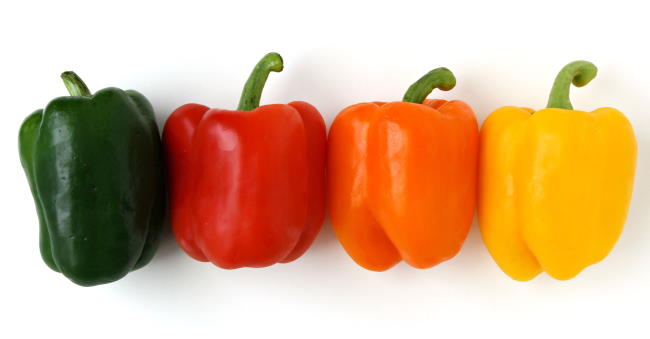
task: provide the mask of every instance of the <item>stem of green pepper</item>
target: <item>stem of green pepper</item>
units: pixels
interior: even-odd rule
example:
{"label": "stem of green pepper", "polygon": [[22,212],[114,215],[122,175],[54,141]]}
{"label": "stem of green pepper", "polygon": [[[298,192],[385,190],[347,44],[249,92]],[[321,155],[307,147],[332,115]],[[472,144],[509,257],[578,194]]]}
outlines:
{"label": "stem of green pepper", "polygon": [[86,85],[78,75],[72,71],[66,71],[61,74],[61,77],[68,91],[71,96],[81,96],[88,97],[92,95],[92,94]]}
{"label": "stem of green pepper", "polygon": [[404,102],[418,103],[418,104],[422,103],[431,92],[436,88],[445,91],[451,90],[456,84],[456,79],[452,72],[446,68],[443,67],[432,70],[423,76],[409,87],[403,98]]}
{"label": "stem of green pepper", "polygon": [[242,92],[237,110],[244,111],[250,111],[256,109],[259,105],[263,88],[270,72],[281,72],[283,69],[283,61],[281,57],[278,53],[272,52],[264,56],[257,64],[253,70],[246,83]]}
{"label": "stem of green pepper", "polygon": [[581,87],[584,86],[594,79],[597,73],[597,68],[593,63],[586,61],[574,61],[565,66],[558,74],[554,82],[548,101],[547,108],[573,109],[569,96],[571,83],[577,87]]}

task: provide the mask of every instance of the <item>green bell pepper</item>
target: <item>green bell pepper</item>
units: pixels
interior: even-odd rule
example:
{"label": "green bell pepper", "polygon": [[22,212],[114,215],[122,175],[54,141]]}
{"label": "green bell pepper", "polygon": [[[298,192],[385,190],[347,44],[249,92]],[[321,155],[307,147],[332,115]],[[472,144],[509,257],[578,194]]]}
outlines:
{"label": "green bell pepper", "polygon": [[77,285],[90,286],[116,281],[131,271],[146,265],[152,258],[160,241],[165,210],[165,199],[161,143],[152,107],[145,97],[136,91],[105,88],[92,95],[81,79],[74,72],[64,72],[61,76],[71,96],[53,99],[46,107],[31,114],[22,124],[19,135],[19,147],[21,162],[27,177],[35,203],[40,225],[40,249],[43,260],[52,269],[63,274]]}

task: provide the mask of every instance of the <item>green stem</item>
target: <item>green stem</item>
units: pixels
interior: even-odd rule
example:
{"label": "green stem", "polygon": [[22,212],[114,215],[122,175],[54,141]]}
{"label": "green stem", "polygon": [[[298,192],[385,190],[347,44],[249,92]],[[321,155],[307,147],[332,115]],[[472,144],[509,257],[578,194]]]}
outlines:
{"label": "green stem", "polygon": [[594,79],[597,73],[597,68],[593,63],[586,61],[574,61],[565,66],[558,74],[554,82],[548,101],[547,108],[573,109],[569,96],[571,83],[577,87],[581,87],[584,86]]}
{"label": "green stem", "polygon": [[452,72],[446,68],[443,67],[432,70],[423,76],[409,87],[403,98],[403,102],[422,103],[431,92],[436,88],[445,91],[451,90],[456,84],[456,80]]}
{"label": "green stem", "polygon": [[250,111],[256,109],[259,105],[263,88],[270,72],[281,72],[283,69],[283,61],[280,55],[277,53],[272,52],[264,56],[257,64],[250,75],[245,85],[241,95],[239,104],[237,109],[243,111]]}
{"label": "green stem", "polygon": [[92,95],[92,94],[86,85],[78,75],[72,71],[66,71],[61,74],[61,77],[68,91],[71,96],[81,96],[88,97]]}

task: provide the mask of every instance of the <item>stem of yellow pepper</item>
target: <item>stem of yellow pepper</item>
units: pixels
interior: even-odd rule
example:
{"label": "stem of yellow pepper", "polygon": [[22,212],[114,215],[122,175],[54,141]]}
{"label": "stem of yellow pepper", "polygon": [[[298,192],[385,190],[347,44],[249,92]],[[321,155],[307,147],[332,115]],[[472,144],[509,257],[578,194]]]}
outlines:
{"label": "stem of yellow pepper", "polygon": [[244,111],[250,111],[256,109],[259,105],[263,88],[270,72],[281,72],[283,69],[283,61],[280,55],[277,53],[272,52],[264,56],[257,64],[250,75],[246,83],[242,92],[237,110]]}
{"label": "stem of yellow pepper", "polygon": [[403,102],[408,102],[421,104],[432,91],[436,88],[445,91],[451,90],[456,84],[456,79],[452,72],[446,68],[442,67],[432,70],[423,76],[409,87],[403,98]]}
{"label": "stem of yellow pepper", "polygon": [[78,75],[72,71],[66,71],[61,74],[61,77],[68,91],[71,96],[81,96],[88,97],[92,95],[92,94],[86,85]]}
{"label": "stem of yellow pepper", "polygon": [[565,66],[558,74],[554,82],[548,101],[547,108],[573,109],[569,96],[571,83],[577,87],[581,87],[584,86],[594,79],[597,73],[597,68],[593,63],[586,61],[574,61]]}

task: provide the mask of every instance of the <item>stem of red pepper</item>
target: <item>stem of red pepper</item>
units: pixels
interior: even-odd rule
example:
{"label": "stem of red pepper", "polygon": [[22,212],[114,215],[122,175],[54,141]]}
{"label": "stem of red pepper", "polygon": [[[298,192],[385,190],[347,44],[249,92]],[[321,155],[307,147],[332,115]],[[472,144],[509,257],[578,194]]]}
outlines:
{"label": "stem of red pepper", "polygon": [[442,67],[432,70],[423,76],[409,87],[403,98],[403,102],[408,102],[421,104],[432,91],[436,88],[445,91],[451,90],[456,84],[456,79],[452,72],[446,68]]}
{"label": "stem of red pepper", "polygon": [[92,94],[86,85],[78,75],[72,71],[66,71],[61,74],[61,77],[68,91],[71,96],[81,96],[88,97],[92,95]]}
{"label": "stem of red pepper", "polygon": [[558,74],[554,82],[548,101],[547,108],[573,109],[569,96],[571,83],[577,87],[581,87],[584,86],[594,79],[597,73],[597,68],[593,63],[586,61],[574,61],[565,66]]}
{"label": "stem of red pepper", "polygon": [[264,56],[256,65],[248,79],[241,94],[240,101],[237,109],[241,111],[250,111],[256,109],[259,105],[263,88],[270,72],[281,72],[283,69],[283,61],[281,57],[278,53],[272,52]]}

